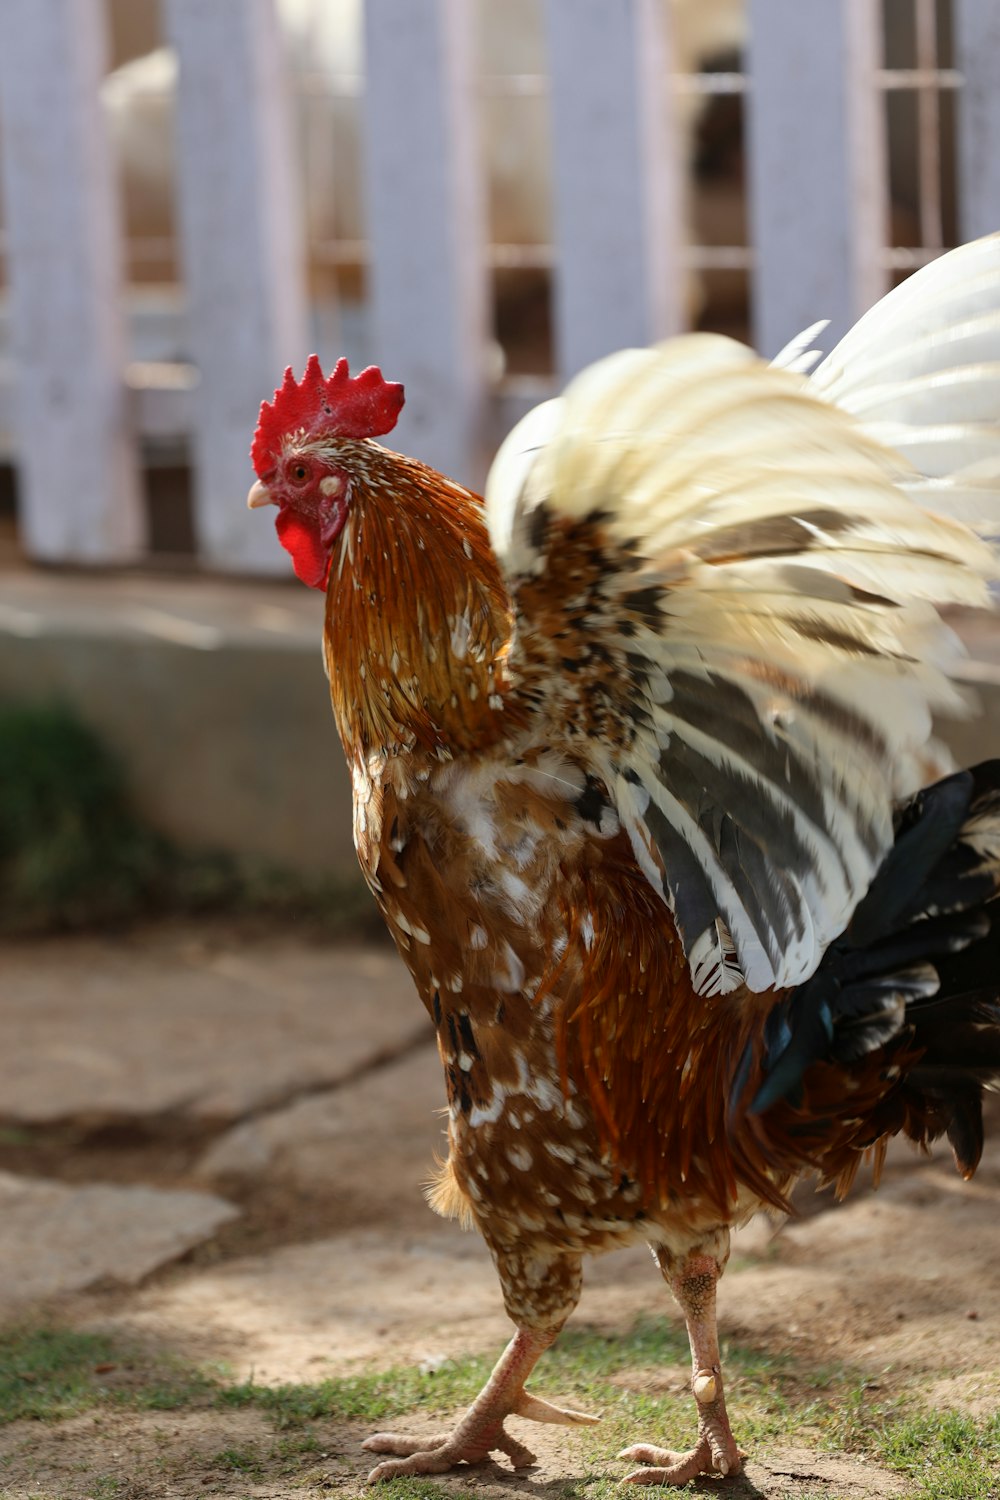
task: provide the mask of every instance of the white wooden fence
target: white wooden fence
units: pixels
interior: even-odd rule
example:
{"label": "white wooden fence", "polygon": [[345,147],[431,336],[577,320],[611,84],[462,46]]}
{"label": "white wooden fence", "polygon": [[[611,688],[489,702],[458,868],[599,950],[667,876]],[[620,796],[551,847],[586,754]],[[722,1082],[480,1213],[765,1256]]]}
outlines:
{"label": "white wooden fence", "polygon": [[[178,187],[190,364],[134,366],[127,360],[119,206],[99,90],[105,67],[104,0],[3,0],[0,4],[0,139],[9,294],[10,356],[0,372],[0,440],[16,455],[24,548],[38,561],[104,564],[140,559],[147,544],[138,455],[142,438],[183,434],[192,442],[198,557],[206,566],[232,571],[270,571],[284,566],[268,527],[248,523],[242,504],[251,477],[247,452],[258,405],[288,364],[301,365],[308,350],[308,315],[286,82],[271,0],[162,0],[166,29],[179,59]],[[463,479],[481,479],[485,433],[527,405],[526,392],[497,392],[487,356],[486,241],[472,108],[471,0],[366,0],[364,125],[371,343],[389,377],[406,382],[408,401],[394,441]],[[894,83],[881,70],[880,0],[748,0],[750,33],[746,72],[754,314],[759,346],[767,353],[819,316],[841,330],[883,291],[895,259],[886,239],[886,171],[880,91]],[[663,336],[682,327],[685,250],[680,229],[678,172],[662,128],[673,83],[668,16],[660,0],[544,0],[553,160],[556,345],[560,379],[614,346]],[[907,85],[958,89],[959,231],[964,239],[1000,226],[1000,2],[953,0],[956,50],[954,75],[912,76]],[[933,0],[913,0],[925,22]]]}

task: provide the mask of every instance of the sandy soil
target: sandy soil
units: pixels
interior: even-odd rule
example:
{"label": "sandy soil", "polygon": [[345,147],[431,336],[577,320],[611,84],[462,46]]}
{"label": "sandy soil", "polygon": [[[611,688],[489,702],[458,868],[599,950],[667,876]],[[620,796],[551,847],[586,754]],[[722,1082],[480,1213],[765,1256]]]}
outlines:
{"label": "sandy soil", "polygon": [[[0,1166],[68,1179],[134,1182],[216,1191],[240,1208],[242,1217],[132,1289],[106,1278],[96,1287],[8,1314],[20,1322],[43,1315],[77,1327],[108,1329],[130,1343],[201,1365],[225,1361],[237,1378],[311,1383],[329,1375],[498,1350],[509,1334],[489,1260],[479,1240],[431,1216],[419,1189],[440,1138],[438,1063],[423,1040],[350,1082],[319,1092],[232,1131],[139,1127],[133,1133],[40,1137],[33,1149],[9,1145]],[[895,1149],[879,1194],[860,1191],[842,1208],[804,1189],[801,1218],[778,1229],[760,1219],[739,1237],[720,1297],[723,1338],[794,1356],[804,1378],[832,1363],[854,1366],[880,1396],[902,1390],[977,1413],[994,1410],[1000,1397],[1000,1279],[995,1248],[1000,1207],[1000,1146],[992,1146],[974,1183],[961,1184],[943,1149],[931,1160]],[[313,1425],[308,1450],[256,1410],[116,1411],[104,1408],[54,1425],[20,1422],[0,1430],[0,1494],[12,1500],[158,1500],[162,1497],[361,1497],[370,1460],[360,1447],[366,1427],[325,1419]],[[909,1492],[904,1482],[853,1457],[791,1448],[751,1454],[744,1479],[707,1486],[707,1493],[774,1500],[867,1500]],[[588,1470],[574,1432],[515,1424],[539,1457],[536,1468],[515,1476],[505,1465],[488,1464],[434,1480],[441,1492],[458,1497],[562,1496]],[[624,1331],[640,1315],[675,1315],[645,1251],[638,1247],[592,1264],[577,1319],[607,1332]],[[642,1373],[646,1389],[676,1389],[686,1378],[681,1367]],[[406,1418],[404,1428],[440,1430],[442,1419]],[[559,1399],[542,1365],[533,1384],[540,1393]],[[602,1472],[620,1478],[625,1468],[609,1454]],[[738,1432],[740,1399],[737,1381],[730,1405]],[[636,1433],[636,1440],[669,1441],[670,1434]]]}

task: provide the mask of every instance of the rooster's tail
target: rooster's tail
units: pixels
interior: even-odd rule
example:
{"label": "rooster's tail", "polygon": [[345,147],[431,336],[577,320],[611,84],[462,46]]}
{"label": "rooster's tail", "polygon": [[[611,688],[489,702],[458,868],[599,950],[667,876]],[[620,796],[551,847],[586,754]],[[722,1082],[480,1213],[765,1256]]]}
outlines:
{"label": "rooster's tail", "polygon": [[1000,1085],[1000,903],[994,899],[1000,891],[1000,760],[952,775],[913,798],[900,812],[896,841],[842,938],[831,946],[814,976],[787,995],[769,1014],[755,1061],[747,1056],[742,1074],[745,1089],[752,1067],[757,1088],[743,1092],[753,1129],[764,1131],[781,1157],[792,1139],[815,1136],[810,1154],[826,1175],[849,1183],[862,1149],[899,1130],[922,1143],[947,1133],[961,1174],[972,1176],[983,1147],[982,1092]]}

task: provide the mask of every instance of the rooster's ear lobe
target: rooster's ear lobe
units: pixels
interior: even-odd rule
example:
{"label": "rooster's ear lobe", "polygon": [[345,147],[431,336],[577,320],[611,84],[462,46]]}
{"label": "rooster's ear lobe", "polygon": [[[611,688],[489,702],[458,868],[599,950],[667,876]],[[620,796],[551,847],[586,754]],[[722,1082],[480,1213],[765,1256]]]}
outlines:
{"label": "rooster's ear lobe", "polygon": [[378,366],[370,366],[352,379],[346,358],[339,359],[330,377],[324,377],[317,354],[310,355],[301,383],[295,380],[291,367],[287,368],[281,385],[275,392],[273,402],[263,402],[251,452],[254,468],[262,479],[275,466],[285,440],[296,433],[306,440],[322,437],[366,438],[384,435],[394,427],[405,399],[402,384],[385,381]]}

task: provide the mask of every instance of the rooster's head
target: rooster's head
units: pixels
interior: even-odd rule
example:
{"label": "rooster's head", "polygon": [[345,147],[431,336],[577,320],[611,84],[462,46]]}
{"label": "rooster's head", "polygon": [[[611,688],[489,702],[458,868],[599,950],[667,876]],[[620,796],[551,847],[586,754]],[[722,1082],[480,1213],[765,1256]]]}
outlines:
{"label": "rooster's head", "polygon": [[403,386],[384,380],[378,367],[371,366],[352,379],[346,359],[339,359],[331,376],[324,377],[317,355],[311,355],[300,383],[289,366],[272,402],[263,402],[250,456],[258,477],[247,498],[250,508],[272,503],[278,506],[276,526],[281,543],[291,555],[297,576],[309,586],[324,589],[329,575],[333,545],[345,524],[351,497],[352,472],[356,467],[358,445],[393,429],[404,401]]}

